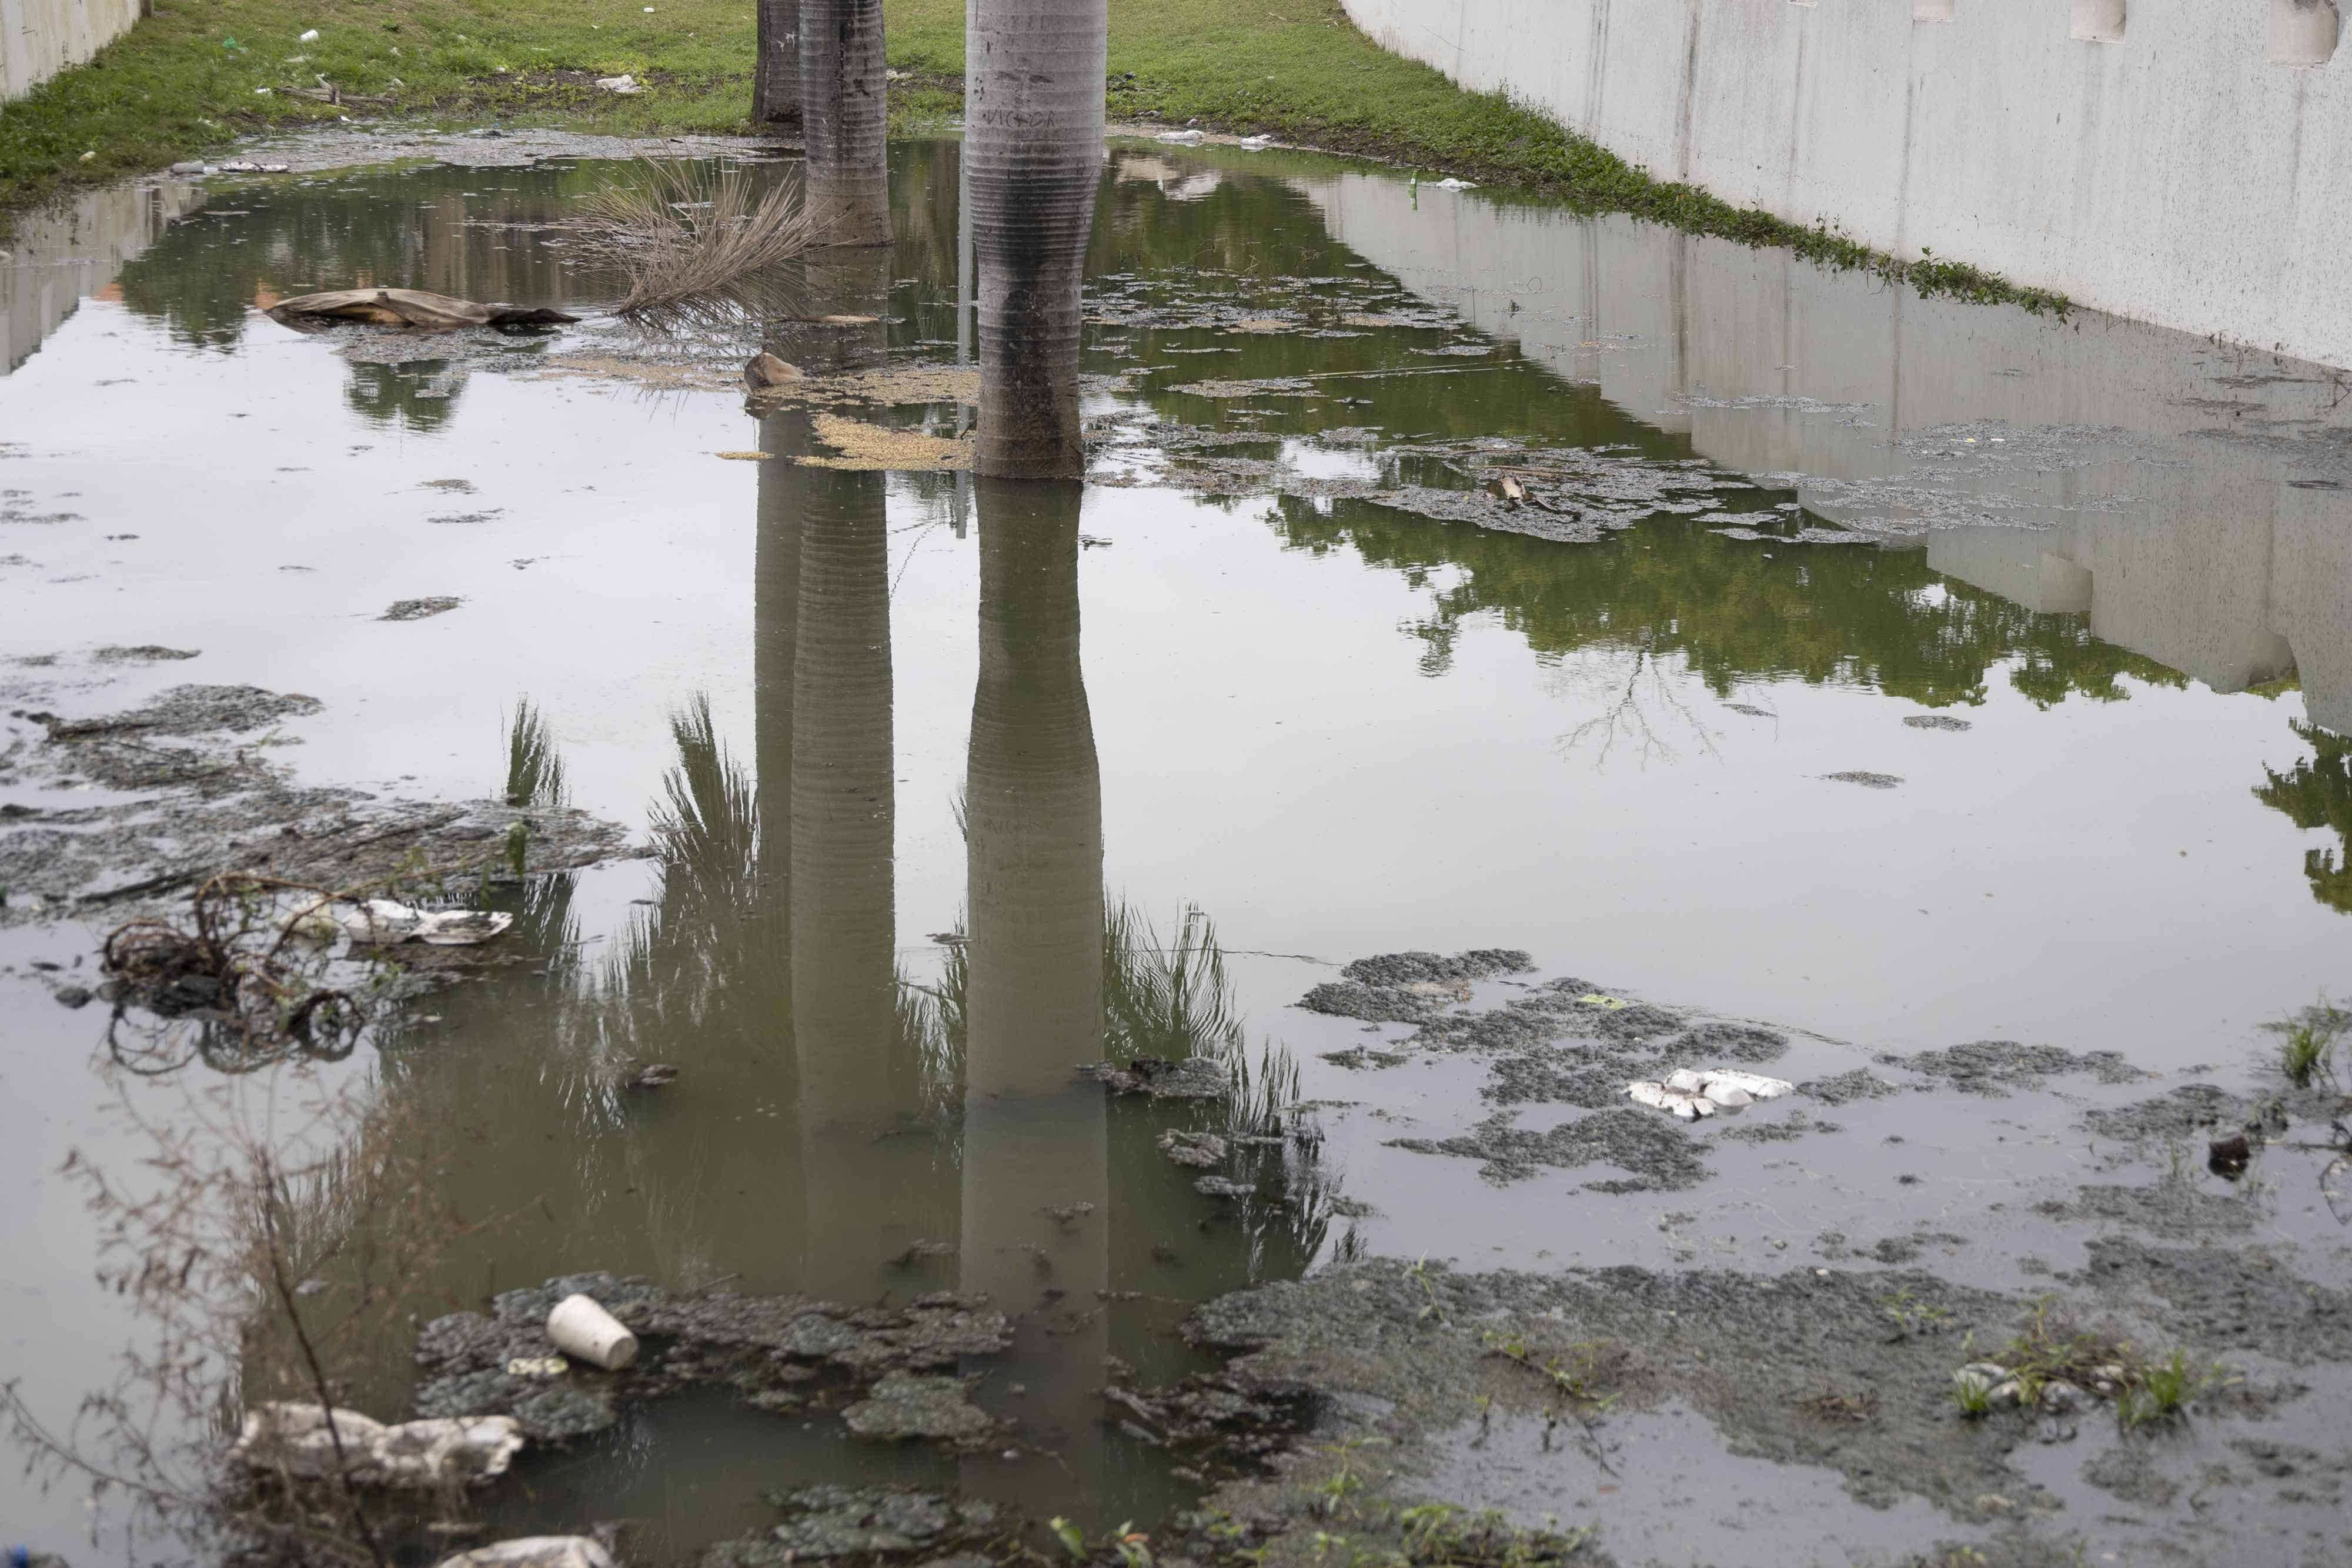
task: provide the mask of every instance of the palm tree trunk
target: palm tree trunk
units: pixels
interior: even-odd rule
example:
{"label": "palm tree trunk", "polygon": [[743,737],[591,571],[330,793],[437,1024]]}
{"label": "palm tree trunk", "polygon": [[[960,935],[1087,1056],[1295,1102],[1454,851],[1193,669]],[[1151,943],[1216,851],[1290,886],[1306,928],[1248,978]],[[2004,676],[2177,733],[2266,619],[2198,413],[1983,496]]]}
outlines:
{"label": "palm tree trunk", "polygon": [[1104,155],[1107,0],[975,0],[969,13],[965,146],[978,264],[982,390],[974,472],[1000,477],[1076,478],[1085,470],[1076,382],[1082,276]]}
{"label": "palm tree trunk", "polygon": [[[1092,1495],[1102,1447],[1094,1437],[1107,1331],[1096,1293],[1108,1285],[1107,1111],[1102,1089],[1076,1078],[1073,1066],[1100,1057],[1103,1039],[1101,779],[1079,659],[1077,485],[1029,485],[977,481],[981,568],[980,656],[967,771],[969,964],[961,1288],[989,1293],[1003,1310],[1027,1320],[999,1375],[1025,1384],[1021,1421],[1043,1454],[987,1466],[986,1494],[1050,1511],[1058,1498]],[[1046,1289],[1063,1292],[1055,1305],[1039,1301]]]}
{"label": "palm tree trunk", "polygon": [[751,119],[755,127],[800,120],[801,88],[799,75],[801,0],[757,0],[757,37]]}
{"label": "palm tree trunk", "polygon": [[882,0],[801,0],[799,68],[801,109],[807,151],[806,202],[818,245],[887,245],[892,236],[887,172],[887,96]]}

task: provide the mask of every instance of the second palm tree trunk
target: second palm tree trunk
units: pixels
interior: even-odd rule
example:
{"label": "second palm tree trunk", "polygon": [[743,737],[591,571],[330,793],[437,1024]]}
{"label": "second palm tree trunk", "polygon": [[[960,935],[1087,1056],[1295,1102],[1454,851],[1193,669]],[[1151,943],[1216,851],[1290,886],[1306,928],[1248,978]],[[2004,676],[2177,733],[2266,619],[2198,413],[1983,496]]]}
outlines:
{"label": "second palm tree trunk", "polygon": [[1084,471],[1077,366],[1083,271],[1104,155],[1107,0],[974,0],[968,18],[965,150],[979,280],[981,396],[974,467],[979,475],[1020,478],[1078,478]]}
{"label": "second palm tree trunk", "polygon": [[892,239],[887,171],[887,94],[882,0],[801,0],[799,51],[801,111],[807,155],[806,202],[816,245],[886,245]]}

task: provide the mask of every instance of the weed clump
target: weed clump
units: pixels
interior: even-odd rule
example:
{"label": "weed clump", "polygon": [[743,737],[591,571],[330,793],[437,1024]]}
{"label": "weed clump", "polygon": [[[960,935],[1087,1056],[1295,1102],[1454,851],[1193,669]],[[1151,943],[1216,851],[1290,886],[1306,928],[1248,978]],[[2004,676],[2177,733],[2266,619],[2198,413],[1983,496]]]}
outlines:
{"label": "weed clump", "polygon": [[2330,1004],[2324,998],[2290,1018],[2263,1025],[2266,1030],[2281,1037],[2280,1066],[2287,1080],[2298,1089],[2308,1088],[2320,1079],[2335,1079],[2335,1053],[2337,1041],[2352,1026],[2352,1012]]}

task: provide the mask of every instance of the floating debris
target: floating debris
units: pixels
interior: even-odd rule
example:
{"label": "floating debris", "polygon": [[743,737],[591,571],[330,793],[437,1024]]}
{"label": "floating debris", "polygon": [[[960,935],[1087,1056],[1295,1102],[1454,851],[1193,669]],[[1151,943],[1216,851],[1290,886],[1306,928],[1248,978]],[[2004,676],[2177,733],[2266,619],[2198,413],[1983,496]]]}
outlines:
{"label": "floating debris", "polygon": [[394,601],[377,620],[388,622],[412,622],[451,612],[467,602],[461,596],[431,596]]}
{"label": "floating debris", "polygon": [[1931,714],[1906,716],[1902,722],[1907,727],[1919,729],[1955,732],[1966,732],[1973,727],[1969,721],[1948,716]]}
{"label": "floating debris", "polygon": [[331,1479],[340,1472],[356,1484],[422,1489],[483,1481],[505,1473],[524,1439],[520,1423],[505,1416],[428,1418],[388,1427],[355,1411],[305,1403],[272,1402],[248,1412],[231,1456],[250,1468],[309,1479]]}
{"label": "floating debris", "polygon": [[1223,1164],[1230,1151],[1227,1140],[1214,1134],[1170,1128],[1162,1132],[1158,1142],[1159,1148],[1169,1160],[1181,1166],[1202,1169],[1212,1169]]}
{"label": "floating debris", "polygon": [[1892,789],[1905,781],[1899,777],[1877,772],[1853,770],[1838,772],[1823,776],[1826,780],[1849,783],[1871,789]]}
{"label": "floating debris", "polygon": [[352,912],[336,911],[334,921],[355,945],[392,946],[414,940],[438,946],[471,946],[491,939],[510,927],[514,915],[505,912],[471,910],[427,911],[390,899],[363,900]]}
{"label": "floating debris", "polygon": [[576,322],[579,318],[548,308],[502,304],[484,305],[425,291],[402,288],[362,288],[315,293],[284,299],[266,312],[282,324],[313,330],[349,321],[443,332],[470,327],[546,326]]}
{"label": "floating debris", "polygon": [[467,1551],[444,1560],[437,1568],[614,1568],[613,1560],[603,1545],[590,1537],[567,1536],[519,1538]]}

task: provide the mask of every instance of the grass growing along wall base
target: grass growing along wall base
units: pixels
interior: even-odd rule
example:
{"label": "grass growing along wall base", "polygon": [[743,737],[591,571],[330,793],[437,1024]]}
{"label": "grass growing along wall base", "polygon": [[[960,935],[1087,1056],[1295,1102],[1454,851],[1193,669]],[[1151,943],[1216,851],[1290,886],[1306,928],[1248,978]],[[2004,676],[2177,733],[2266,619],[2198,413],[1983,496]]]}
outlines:
{"label": "grass growing along wall base", "polygon": [[[752,0],[157,0],[156,13],[97,57],[0,110],[0,214],[77,182],[107,182],[227,146],[236,136],[352,116],[463,127],[501,120],[620,134],[748,132],[755,25]],[[1336,0],[1110,0],[1109,115],[1249,132],[1555,196],[1590,212],[1617,211],[1746,244],[1781,246],[1826,265],[1869,269],[1927,292],[2063,310],[2064,299],[1953,262],[1895,259],[1826,228],[1807,228],[1685,185],[1661,183],[1543,115],[1496,95],[1464,92],[1433,69],[1386,53],[1352,26]],[[890,65],[909,75],[890,89],[898,128],[940,123],[961,110],[964,0],[885,0]],[[322,75],[342,90],[383,104],[339,109],[287,95]],[[647,84],[646,92],[623,98],[594,89],[593,78],[626,73]]]}

